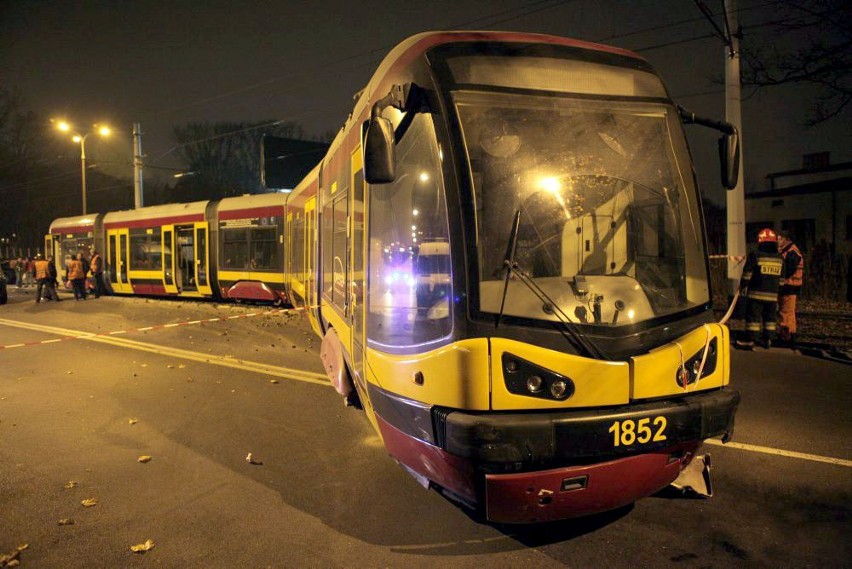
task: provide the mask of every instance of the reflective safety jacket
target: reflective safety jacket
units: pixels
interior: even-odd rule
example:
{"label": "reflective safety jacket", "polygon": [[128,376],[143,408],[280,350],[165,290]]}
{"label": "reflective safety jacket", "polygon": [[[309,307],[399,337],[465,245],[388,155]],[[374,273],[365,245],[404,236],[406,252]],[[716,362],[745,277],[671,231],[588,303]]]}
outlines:
{"label": "reflective safety jacket", "polygon": [[83,268],[83,264],[80,260],[73,259],[68,262],[67,269],[67,278],[70,280],[81,279],[85,278],[85,273]]}
{"label": "reflective safety jacket", "polygon": [[750,299],[771,302],[777,302],[782,273],[783,261],[779,253],[758,252],[749,253],[745,264],[740,285],[741,290],[747,290],[745,296]]}
{"label": "reflective safety jacket", "polygon": [[796,245],[791,243],[781,253],[783,259],[782,284],[779,294],[786,295],[799,295],[803,281],[804,258],[802,254],[799,250]]}
{"label": "reflective safety jacket", "polygon": [[48,260],[40,259],[35,261],[34,265],[35,279],[50,279],[49,266]]}
{"label": "reflective safety jacket", "polygon": [[96,254],[92,256],[90,264],[90,270],[93,275],[100,272],[103,272],[102,261],[100,254]]}

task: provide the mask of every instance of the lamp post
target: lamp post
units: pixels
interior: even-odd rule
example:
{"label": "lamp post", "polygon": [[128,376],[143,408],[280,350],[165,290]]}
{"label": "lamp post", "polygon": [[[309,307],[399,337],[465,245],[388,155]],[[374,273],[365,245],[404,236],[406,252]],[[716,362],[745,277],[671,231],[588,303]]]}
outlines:
{"label": "lamp post", "polygon": [[[84,134],[75,134],[72,139],[75,142],[80,144],[81,156],[81,171],[82,193],[82,214],[87,215],[86,182],[86,164],[85,143],[87,138],[93,134],[97,134],[103,137],[109,136],[110,132],[109,127],[101,125],[102,126],[95,125],[96,130],[92,130]],[[71,125],[64,121],[59,121],[56,126],[60,131],[67,132],[71,131]]]}

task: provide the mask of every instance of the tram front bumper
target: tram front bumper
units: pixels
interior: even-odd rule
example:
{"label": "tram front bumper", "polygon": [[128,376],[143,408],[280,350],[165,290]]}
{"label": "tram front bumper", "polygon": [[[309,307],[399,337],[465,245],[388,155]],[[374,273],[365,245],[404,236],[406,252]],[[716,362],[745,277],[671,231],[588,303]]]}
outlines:
{"label": "tram front bumper", "polygon": [[633,404],[612,409],[525,413],[472,413],[457,411],[442,414],[438,444],[450,454],[486,465],[515,465],[527,470],[532,465],[558,462],[604,460],[657,451],[682,443],[694,442],[721,435],[727,440],[733,433],[735,411],[740,399],[739,393],[730,387],[705,393],[695,393],[683,398]]}

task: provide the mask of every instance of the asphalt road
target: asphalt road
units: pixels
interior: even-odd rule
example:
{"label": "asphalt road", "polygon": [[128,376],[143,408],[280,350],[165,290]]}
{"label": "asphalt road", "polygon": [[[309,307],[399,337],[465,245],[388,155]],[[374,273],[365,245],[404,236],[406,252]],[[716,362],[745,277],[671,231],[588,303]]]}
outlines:
{"label": "asphalt road", "polygon": [[[0,367],[0,556],[28,544],[20,554],[21,567],[521,567],[844,567],[852,557],[849,515],[852,484],[850,367],[777,350],[733,354],[733,372],[743,397],[733,446],[705,446],[712,453],[715,497],[690,500],[668,491],[613,513],[555,524],[513,527],[483,524],[435,493],[422,488],[387,456],[363,414],[347,407],[323,379],[316,340],[300,313],[252,307],[111,297],[81,302],[33,303],[31,294],[11,289],[10,304],[0,307],[0,347]],[[156,545],[145,554],[132,553],[130,547],[150,540]]]}

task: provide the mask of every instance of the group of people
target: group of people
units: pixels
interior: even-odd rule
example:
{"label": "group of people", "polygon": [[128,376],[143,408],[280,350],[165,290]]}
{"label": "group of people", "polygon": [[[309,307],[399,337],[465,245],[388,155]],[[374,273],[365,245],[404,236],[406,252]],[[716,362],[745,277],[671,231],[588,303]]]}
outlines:
{"label": "group of people", "polygon": [[775,232],[772,228],[765,228],[758,233],[758,251],[748,254],[740,283],[740,295],[746,299],[745,308],[746,318],[745,337],[737,340],[735,345],[742,349],[752,349],[757,344],[769,349],[776,336],[789,345],[795,347],[797,333],[796,306],[803,282],[804,257],[792,240],[792,235],[786,231]]}
{"label": "group of people", "polygon": [[[83,253],[79,253],[68,260],[66,264],[66,282],[72,289],[76,300],[86,300],[88,294],[86,282],[88,272],[93,276],[94,284],[93,292],[96,299],[107,293],[103,277],[104,265],[102,257],[97,251],[92,250],[91,259],[87,259]],[[57,279],[57,271],[51,255],[45,259],[41,254],[37,254],[32,271],[37,284],[35,303],[39,303],[43,299],[60,301],[59,297],[56,291]]]}
{"label": "group of people", "polygon": [[20,256],[18,258],[9,260],[9,268],[14,270],[16,277],[16,284],[17,288],[32,286],[34,286],[33,274],[34,260],[33,258]]}

